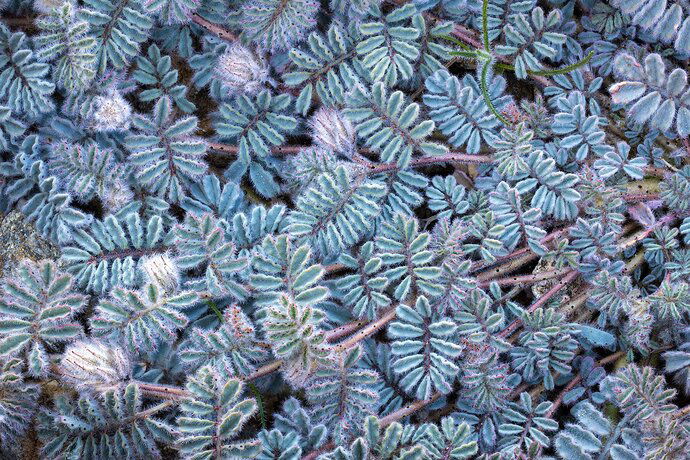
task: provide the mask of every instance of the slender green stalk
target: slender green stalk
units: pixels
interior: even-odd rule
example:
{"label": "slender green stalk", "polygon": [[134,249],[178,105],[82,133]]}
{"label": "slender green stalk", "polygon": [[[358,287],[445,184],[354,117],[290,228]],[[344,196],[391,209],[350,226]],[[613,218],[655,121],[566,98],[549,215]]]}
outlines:
{"label": "slender green stalk", "polygon": [[206,299],[206,302],[209,307],[216,315],[221,323],[223,322],[223,317],[222,313],[217,305],[214,301],[210,299]]}
{"label": "slender green stalk", "polygon": [[491,53],[489,38],[488,31],[488,0],[483,0],[482,11],[482,35],[484,48],[487,53]]}
{"label": "slender green stalk", "polygon": [[590,61],[594,54],[594,51],[590,51],[586,57],[575,63],[561,68],[556,69],[552,69],[541,71],[528,71],[529,74],[541,76],[547,76],[545,77],[568,73],[581,67],[585,65]]}
{"label": "slender green stalk", "polygon": [[498,112],[493,103],[488,92],[487,81],[489,66],[489,62],[485,62],[482,69],[480,81],[482,93],[486,103],[493,114],[498,120],[505,125],[509,125],[509,122]]}
{"label": "slender green stalk", "polygon": [[[579,68],[588,63],[591,58],[593,57],[594,53],[592,50],[587,56],[576,63],[561,68],[553,69],[549,69],[541,71],[526,70],[529,75],[544,76],[551,76],[563,74],[570,72]],[[511,65],[504,63],[496,63],[494,66],[501,69],[514,71],[515,67]]]}
{"label": "slender green stalk", "polygon": [[[449,41],[450,41],[455,44],[456,44],[462,48],[466,51],[470,51],[474,54],[474,51],[470,46],[455,38],[450,36],[441,36],[439,37]],[[456,51],[453,52],[451,52],[451,54],[456,53],[460,53]]]}
{"label": "slender green stalk", "polygon": [[246,382],[249,388],[253,394],[257,402],[259,413],[262,428],[265,429],[267,428],[263,402],[259,389],[251,382]]}

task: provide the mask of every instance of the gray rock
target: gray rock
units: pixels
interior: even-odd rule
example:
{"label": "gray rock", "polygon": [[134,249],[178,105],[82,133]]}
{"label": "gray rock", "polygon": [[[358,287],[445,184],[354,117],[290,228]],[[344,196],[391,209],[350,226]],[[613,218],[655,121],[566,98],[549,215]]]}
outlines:
{"label": "gray rock", "polygon": [[18,211],[15,210],[4,216],[0,216],[0,276],[3,276],[5,271],[10,271],[17,266],[19,261],[26,258],[33,260],[50,259],[56,260],[60,255],[59,248],[51,242],[43,238],[36,230],[33,224],[29,221]]}

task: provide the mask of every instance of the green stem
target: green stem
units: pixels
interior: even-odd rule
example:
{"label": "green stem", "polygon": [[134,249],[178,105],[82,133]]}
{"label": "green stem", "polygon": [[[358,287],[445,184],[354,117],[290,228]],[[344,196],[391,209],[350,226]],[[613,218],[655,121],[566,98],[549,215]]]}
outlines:
{"label": "green stem", "polygon": [[[550,76],[568,73],[586,64],[593,57],[594,53],[592,50],[586,57],[576,63],[570,65],[565,67],[560,68],[541,71],[537,71],[527,70],[528,75],[545,76]],[[514,71],[515,70],[514,66],[508,64],[502,63],[497,63],[493,66],[501,69],[506,70]]]}
{"label": "green stem", "polygon": [[266,419],[264,410],[264,406],[262,401],[261,394],[257,387],[252,382],[247,382],[248,386],[254,395],[258,405],[260,419],[262,428],[266,430]]}
{"label": "green stem", "polygon": [[477,59],[477,53],[474,51],[466,51],[462,50],[464,51],[451,51],[449,54],[452,56],[457,56],[469,59]]}
{"label": "green stem", "polygon": [[491,100],[489,95],[488,90],[486,79],[487,79],[490,62],[484,62],[483,65],[480,82],[481,86],[482,93],[487,104],[490,110],[499,121],[505,125],[509,125],[509,123],[497,110],[493,104]]}
{"label": "green stem", "polygon": [[590,51],[586,57],[579,61],[575,63],[561,68],[549,70],[541,71],[529,71],[528,73],[532,75],[545,76],[551,76],[563,74],[570,72],[579,68],[587,64],[594,55],[594,51]]}
{"label": "green stem", "polygon": [[214,301],[210,299],[206,299],[206,302],[211,310],[215,313],[221,323],[223,322],[223,317],[222,313],[215,302]]}
{"label": "green stem", "polygon": [[504,70],[508,70],[513,71],[515,70],[514,66],[507,64],[499,62],[498,62],[494,64],[494,67],[499,68]]}
{"label": "green stem", "polygon": [[491,53],[489,40],[488,27],[488,0],[483,0],[482,11],[482,24],[483,44],[486,52]]}
{"label": "green stem", "polygon": [[449,36],[442,36],[440,37],[444,39],[452,42],[464,49],[462,50],[473,52],[474,54],[474,50],[471,47],[459,40],[453,37]]}

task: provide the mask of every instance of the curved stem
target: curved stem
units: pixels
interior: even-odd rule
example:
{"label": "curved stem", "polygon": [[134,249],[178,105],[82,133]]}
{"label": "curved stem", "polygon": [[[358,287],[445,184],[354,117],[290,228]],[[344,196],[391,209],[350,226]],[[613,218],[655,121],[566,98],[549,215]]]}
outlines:
{"label": "curved stem", "polygon": [[264,410],[263,400],[260,392],[258,388],[253,383],[249,382],[247,384],[250,390],[254,396],[258,406],[259,415],[262,428],[266,430],[266,418]]}
{"label": "curved stem", "polygon": [[660,218],[655,224],[651,226],[629,238],[619,244],[619,248],[621,251],[637,245],[643,240],[649,236],[652,232],[666,224],[674,221],[678,217],[673,213],[669,213]]}
{"label": "curved stem", "polygon": [[492,113],[499,121],[505,125],[509,125],[509,123],[497,110],[493,104],[490,97],[488,90],[486,79],[487,79],[490,62],[491,61],[487,61],[482,63],[483,66],[482,69],[480,81],[482,93],[484,97],[486,103]]}
{"label": "curved stem", "polygon": [[561,68],[547,70],[541,71],[530,71],[527,73],[539,76],[551,76],[563,74],[570,72],[579,68],[587,64],[591,59],[594,55],[594,51],[590,51],[586,57],[575,63]]}

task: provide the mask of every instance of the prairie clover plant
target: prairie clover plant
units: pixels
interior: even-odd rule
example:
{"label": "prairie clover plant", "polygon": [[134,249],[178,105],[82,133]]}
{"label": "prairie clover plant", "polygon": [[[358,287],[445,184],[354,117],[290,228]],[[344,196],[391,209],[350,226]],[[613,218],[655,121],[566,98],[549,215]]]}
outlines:
{"label": "prairie clover plant", "polygon": [[[287,460],[402,459],[690,459],[690,151],[690,7],[683,0],[0,0],[0,459],[238,459]],[[26,247],[38,242],[55,248],[53,259],[37,257]],[[16,217],[22,217],[36,232],[16,232]]]}

